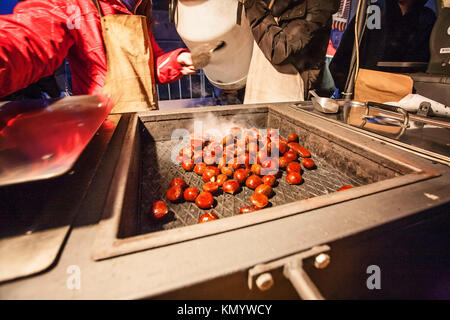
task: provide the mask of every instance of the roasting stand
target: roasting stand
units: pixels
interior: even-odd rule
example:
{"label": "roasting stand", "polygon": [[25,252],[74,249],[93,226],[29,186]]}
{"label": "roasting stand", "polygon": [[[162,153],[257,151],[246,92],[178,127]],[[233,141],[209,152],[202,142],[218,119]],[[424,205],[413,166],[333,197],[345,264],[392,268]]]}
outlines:
{"label": "roasting stand", "polygon": [[[274,270],[275,286],[266,292],[248,288],[248,273],[252,268],[295,255],[324,245],[330,248],[326,253],[331,256],[330,266],[317,272],[324,277],[339,265],[342,242],[362,247],[367,236],[389,238],[398,228],[440,217],[450,201],[448,180],[450,173],[449,166],[423,157],[341,123],[318,116],[292,103],[199,108],[192,110],[159,111],[118,116],[103,149],[88,148],[84,151],[92,155],[93,162],[79,172],[94,167],[91,177],[74,210],[77,219],[66,223],[71,229],[50,266],[44,265],[17,280],[10,279],[0,285],[0,296],[4,298],[56,298],[60,299],[178,297],[202,298],[206,291],[213,298],[230,297],[245,298],[296,297],[295,291]],[[221,218],[217,221],[197,226],[195,220],[202,211],[191,204],[170,204],[172,219],[158,225],[148,219],[148,210],[155,199],[160,200],[172,178],[182,174],[191,185],[200,186],[199,176],[185,172],[170,161],[171,134],[175,128],[190,128],[194,119],[206,119],[211,115],[222,121],[240,121],[245,127],[278,128],[282,137],[294,131],[306,147],[311,150],[318,169],[304,173],[304,183],[296,188],[279,183],[270,208],[245,215],[237,215],[237,209],[248,201],[249,191],[245,189],[235,197],[220,194],[213,210]],[[78,266],[82,275],[82,290],[68,290],[66,284],[68,266]],[[323,287],[323,282],[315,276],[312,280],[325,298],[344,296],[345,288],[339,294]],[[301,262],[308,275],[315,255]],[[341,184],[352,184],[355,188],[342,192],[335,192]],[[51,219],[53,212],[43,210],[36,213]],[[15,187],[20,191],[26,184]]]}

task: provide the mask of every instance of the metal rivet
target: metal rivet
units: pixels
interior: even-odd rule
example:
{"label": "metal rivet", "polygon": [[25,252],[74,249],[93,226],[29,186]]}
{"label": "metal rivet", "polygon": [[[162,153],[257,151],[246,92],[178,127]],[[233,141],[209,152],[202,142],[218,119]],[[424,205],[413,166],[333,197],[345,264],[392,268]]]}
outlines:
{"label": "metal rivet", "polygon": [[255,282],[257,287],[262,291],[266,291],[270,289],[273,286],[274,282],[273,278],[271,274],[272,273],[266,273],[259,275]]}
{"label": "metal rivet", "polygon": [[314,266],[318,269],[322,269],[326,268],[329,264],[331,259],[329,255],[324,253],[317,255],[314,262]]}

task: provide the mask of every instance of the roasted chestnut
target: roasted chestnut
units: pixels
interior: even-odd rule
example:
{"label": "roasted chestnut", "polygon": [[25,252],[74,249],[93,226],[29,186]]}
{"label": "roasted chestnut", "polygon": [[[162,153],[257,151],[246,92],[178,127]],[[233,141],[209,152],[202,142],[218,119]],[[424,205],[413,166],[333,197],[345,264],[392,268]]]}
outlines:
{"label": "roasted chestnut", "polygon": [[228,176],[224,174],[221,174],[217,176],[216,181],[217,182],[219,186],[223,186],[224,183],[228,180]]}
{"label": "roasted chestnut", "polygon": [[238,159],[238,163],[239,163],[245,166],[249,166],[250,164],[250,157],[249,153],[245,153],[240,157]]}
{"label": "roasted chestnut", "polygon": [[266,184],[261,184],[263,185],[259,185],[255,190],[255,194],[262,194],[266,196],[266,197],[270,197],[272,194],[272,187]]}
{"label": "roasted chestnut", "polygon": [[213,195],[209,192],[203,192],[199,194],[196,199],[195,202],[198,207],[202,209],[209,209],[213,207],[214,201]]}
{"label": "roasted chestnut", "polygon": [[280,157],[279,160],[279,168],[282,169],[286,169],[289,163],[289,161],[283,156],[284,157]]}
{"label": "roasted chestnut", "polygon": [[180,178],[174,178],[171,182],[170,186],[172,187],[176,186],[180,186],[183,190],[187,187],[187,184],[184,179]]}
{"label": "roasted chestnut", "polygon": [[260,209],[261,209],[267,206],[269,202],[268,197],[262,194],[256,193],[250,197],[250,201],[252,205]]}
{"label": "roasted chestnut", "polygon": [[203,160],[203,151],[201,150],[196,150],[194,153],[193,159],[195,164],[201,163]]}
{"label": "roasted chestnut", "polygon": [[289,162],[294,161],[298,159],[298,155],[294,150],[290,150],[286,152],[283,157]]}
{"label": "roasted chestnut", "polygon": [[184,199],[187,201],[194,202],[198,195],[199,195],[199,191],[198,188],[194,187],[188,187],[184,192]]}
{"label": "roasted chestnut", "polygon": [[299,140],[299,138],[297,134],[293,133],[291,133],[287,138],[288,142],[298,142]]}
{"label": "roasted chestnut", "polygon": [[261,175],[261,171],[262,167],[260,164],[252,164],[251,168],[251,172],[256,175]]}
{"label": "roasted chestnut", "polygon": [[302,177],[300,173],[296,172],[292,172],[287,175],[286,179],[289,184],[296,185],[300,184],[302,181]]}
{"label": "roasted chestnut", "polygon": [[264,175],[272,175],[276,176],[278,174],[279,170],[278,163],[278,159],[273,159],[269,160],[266,160],[262,165],[263,168],[261,172]]}
{"label": "roasted chestnut", "polygon": [[199,163],[195,165],[193,170],[196,174],[201,175],[202,175],[207,166],[206,165],[205,163]]}
{"label": "roasted chestnut", "polygon": [[219,219],[217,215],[212,212],[208,212],[201,215],[198,221],[198,223],[203,223],[208,222]]}
{"label": "roasted chestnut", "polygon": [[295,161],[288,163],[286,170],[289,173],[296,172],[300,173],[301,171],[301,166],[299,162]]}
{"label": "roasted chestnut", "polygon": [[190,146],[186,146],[184,147],[183,147],[180,153],[183,157],[185,159],[191,159],[194,155],[194,149]]}
{"label": "roasted chestnut", "polygon": [[153,211],[152,209],[153,217],[154,217],[158,219],[162,218],[164,216],[168,213],[168,210],[166,204],[162,201],[158,201],[153,204]]}
{"label": "roasted chestnut", "polygon": [[346,190],[354,188],[353,187],[349,185],[346,185],[342,186],[342,187],[338,189],[338,191],[342,191]]}
{"label": "roasted chestnut", "polygon": [[173,186],[167,191],[166,196],[167,199],[172,202],[177,202],[181,200],[183,193],[183,191],[181,187],[179,186]]}
{"label": "roasted chestnut", "polygon": [[243,184],[246,180],[248,176],[248,172],[244,169],[237,169],[234,173],[234,178],[238,183]]}
{"label": "roasted chestnut", "polygon": [[234,171],[231,167],[227,166],[223,166],[221,169],[221,173],[229,177],[233,176]]}
{"label": "roasted chestnut", "polygon": [[255,189],[263,183],[261,178],[257,175],[253,175],[249,177],[248,177],[245,182],[247,187],[254,190]]}
{"label": "roasted chestnut", "polygon": [[276,177],[273,175],[267,175],[262,178],[263,184],[267,185],[271,187],[273,187],[275,185],[276,181]]}
{"label": "roasted chestnut", "polygon": [[239,210],[239,214],[245,214],[259,210],[257,207],[253,206],[249,206],[245,207],[241,207]]}
{"label": "roasted chestnut", "polygon": [[195,165],[194,162],[194,160],[190,159],[189,160],[185,159],[184,161],[183,159],[181,166],[182,166],[184,170],[188,171],[192,171]]}
{"label": "roasted chestnut", "polygon": [[240,188],[240,184],[235,180],[229,180],[225,182],[222,187],[223,191],[230,194],[234,194],[238,192]]}
{"label": "roasted chestnut", "polygon": [[207,168],[205,169],[209,170],[213,170],[215,175],[217,176],[218,175],[221,173],[219,169],[215,166],[207,166]]}
{"label": "roasted chestnut", "polygon": [[204,190],[202,191],[213,193],[213,194],[219,190],[219,184],[216,182],[211,181],[204,184],[202,189]]}
{"label": "roasted chestnut", "polygon": [[267,131],[267,136],[272,139],[273,138],[279,137],[279,131],[278,129],[270,128]]}
{"label": "roasted chestnut", "polygon": [[296,152],[299,156],[303,158],[307,158],[311,157],[311,153],[306,148],[302,147],[299,143],[293,142],[292,142],[287,145],[292,149],[290,150],[292,150]]}
{"label": "roasted chestnut", "polygon": [[311,169],[315,167],[315,161],[310,158],[304,158],[303,160],[302,158],[302,163],[305,168],[307,169]]}

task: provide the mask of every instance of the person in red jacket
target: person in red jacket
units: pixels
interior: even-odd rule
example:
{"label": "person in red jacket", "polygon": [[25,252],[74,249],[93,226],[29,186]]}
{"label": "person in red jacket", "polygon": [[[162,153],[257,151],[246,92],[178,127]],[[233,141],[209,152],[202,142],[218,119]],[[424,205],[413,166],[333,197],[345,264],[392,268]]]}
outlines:
{"label": "person in red jacket", "polygon": [[[99,11],[94,2],[90,0],[27,0],[17,4],[12,15],[0,15],[0,97],[6,96],[18,90],[22,89],[44,77],[51,75],[67,56],[71,68],[74,95],[100,93],[105,81],[107,70],[107,63],[102,34]],[[177,80],[184,75],[195,73],[190,54],[187,49],[181,48],[171,52],[165,53],[161,50],[150,31],[149,37],[154,60],[156,80],[160,83],[169,83]],[[139,8],[144,3],[150,3],[151,8],[151,1],[135,0],[98,0],[100,9],[104,16],[122,14],[126,15],[139,14]]]}

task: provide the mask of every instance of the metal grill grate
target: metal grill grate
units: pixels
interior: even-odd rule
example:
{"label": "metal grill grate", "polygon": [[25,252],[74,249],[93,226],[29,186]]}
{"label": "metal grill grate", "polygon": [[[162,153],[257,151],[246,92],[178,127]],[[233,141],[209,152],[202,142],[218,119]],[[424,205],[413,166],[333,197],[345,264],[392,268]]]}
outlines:
{"label": "metal grill grate", "polygon": [[[214,208],[210,210],[203,210],[199,208],[193,202],[185,202],[177,204],[171,203],[165,199],[165,193],[169,189],[172,178],[180,177],[184,178],[189,186],[193,186],[202,189],[203,183],[202,178],[193,172],[185,172],[182,167],[173,163],[170,159],[172,149],[178,142],[166,141],[154,142],[143,146],[141,174],[140,204],[138,218],[138,228],[137,233],[142,234],[156,231],[167,230],[196,224],[201,214],[212,210],[221,219],[237,215],[240,207],[250,205],[249,199],[254,191],[244,186],[241,192],[235,195],[220,193],[216,196]],[[283,171],[283,176],[279,179],[274,190],[275,195],[270,199],[270,206],[276,206],[316,196],[332,193],[344,185],[361,186],[362,182],[335,169],[324,160],[317,157],[312,156],[318,169],[312,170],[304,170],[302,175],[304,182],[299,186],[289,185],[285,179],[287,173]],[[162,200],[166,202],[172,214],[164,222],[156,223],[150,219],[150,214],[154,201]]]}

